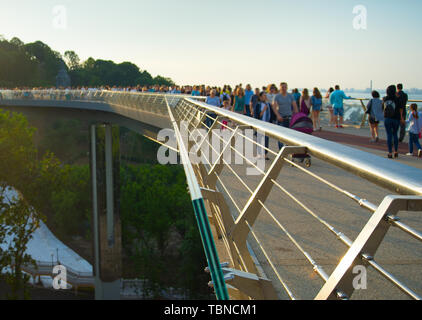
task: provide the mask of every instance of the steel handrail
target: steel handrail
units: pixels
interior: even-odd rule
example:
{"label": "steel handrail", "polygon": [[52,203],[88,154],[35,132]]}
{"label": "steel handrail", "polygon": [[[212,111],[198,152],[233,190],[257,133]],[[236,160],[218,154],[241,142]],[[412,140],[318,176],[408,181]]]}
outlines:
{"label": "steel handrail", "polygon": [[[215,128],[215,124],[224,126],[219,119],[221,118],[233,120],[238,125],[248,125],[254,129],[269,132],[268,127],[274,130],[274,125],[268,125],[254,119],[206,105],[202,103],[186,100],[188,102],[182,101],[178,106],[179,123],[184,121],[193,122],[193,128],[198,128],[203,126],[208,130]],[[272,178],[270,182],[308,213],[315,218],[337,237],[337,238],[351,250],[355,243],[344,234],[338,231],[326,221],[320,217],[303,202],[283,187]],[[313,267],[314,270],[327,284],[329,277],[323,269],[300,245],[284,226],[275,217],[263,201],[258,200],[259,204],[275,222],[278,226],[287,236]],[[346,191],[309,171],[300,167],[286,158],[283,158],[284,161],[300,169],[339,192],[354,200],[362,207],[372,212],[378,210],[378,207],[367,201],[351,193]],[[360,258],[382,275],[386,279],[391,282],[402,291],[414,299],[420,299],[420,297],[372,259],[368,259],[367,255],[362,253]],[[276,276],[290,298],[294,299],[289,288],[285,284],[260,241],[249,222],[245,220],[249,232],[253,236]],[[297,146],[301,146],[310,141],[302,140],[292,140],[293,130],[276,127],[278,132],[272,131],[269,135],[284,142],[294,141]],[[410,235],[416,239],[421,240],[420,233],[405,225],[398,225],[395,217],[391,217],[388,222]],[[234,205],[239,214],[242,214],[243,210],[237,203],[228,187],[217,174],[217,179],[230,200]],[[218,116],[210,128],[203,123],[204,115],[211,120],[207,113],[214,113]],[[223,164],[225,168],[229,169],[231,175],[240,180],[239,175],[223,159]],[[252,191],[244,181],[240,181],[242,186],[250,193]],[[236,250],[233,254],[241,255],[235,241],[233,245]],[[314,149],[320,149],[327,146],[314,143]],[[344,299],[349,297],[345,294],[339,291],[338,296]],[[205,164],[212,168],[210,160],[204,157]],[[214,152],[214,148],[207,140],[204,140]],[[422,173],[419,169],[412,170],[419,175]],[[308,143],[307,150],[310,154],[316,151],[311,151]],[[339,144],[332,143],[333,148],[335,146],[339,149]],[[395,191],[397,186],[389,187]],[[345,163],[341,165],[337,164],[340,167],[345,167]],[[246,264],[242,258],[243,265],[247,268]],[[375,156],[372,160],[381,159]],[[238,218],[235,223],[242,222]],[[196,117],[196,120],[201,119],[199,122],[193,121]],[[237,130],[230,129],[235,134]],[[401,187],[404,193],[408,191]],[[322,138],[315,140],[321,142]],[[290,137],[286,138],[288,132]],[[260,145],[255,141],[256,146]],[[383,185],[385,182],[377,184]],[[407,185],[407,189],[412,188]],[[419,192],[417,189],[412,191]],[[341,153],[345,150],[339,150]],[[203,134],[199,133],[203,138]],[[302,138],[306,136],[302,134]],[[325,161],[324,157],[320,157]]]}
{"label": "steel handrail", "polygon": [[186,100],[200,108],[207,110],[242,124],[250,126],[265,133],[270,136],[292,146],[302,146],[306,147],[311,155],[335,165],[364,178],[376,184],[389,189],[399,194],[422,195],[422,171],[375,155],[333,142],[322,139],[269,123],[229,111],[211,106],[204,103],[188,98]]}
{"label": "steel handrail", "polygon": [[192,201],[204,249],[216,294],[218,300],[229,300],[229,297],[221,266],[221,263],[216,248],[208,219],[207,212],[205,208],[203,197],[193,169],[189,159],[189,155],[185,145],[182,143],[183,139],[178,128],[170,107],[166,98],[165,100],[168,110],[169,116],[174,128],[176,139],[178,143],[179,152],[183,164]]}

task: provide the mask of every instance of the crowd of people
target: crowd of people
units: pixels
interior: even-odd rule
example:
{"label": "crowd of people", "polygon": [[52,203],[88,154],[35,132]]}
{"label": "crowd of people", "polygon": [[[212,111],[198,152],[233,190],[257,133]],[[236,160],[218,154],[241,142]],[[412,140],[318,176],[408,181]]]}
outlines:
{"label": "crowd of people", "polygon": [[244,89],[241,83],[233,89],[227,85],[222,88],[209,88],[210,92],[204,91],[207,98],[206,102],[211,105],[219,107],[224,106],[225,109],[241,114],[269,122],[276,123],[285,127],[289,127],[291,118],[294,113],[302,112],[312,117],[314,124],[314,130],[322,130],[320,123],[320,114],[322,107],[322,96],[318,88],[314,88],[311,96],[308,89],[304,89],[301,94],[296,88],[289,94],[287,83],[281,83],[278,89],[276,85],[271,84],[261,89],[257,88],[253,90],[249,83]]}
{"label": "crowd of people", "polygon": [[[189,95],[206,97],[206,103],[213,106],[220,107],[230,111],[252,117],[267,122],[276,124],[286,128],[290,127],[292,116],[297,113],[301,113],[311,117],[314,131],[322,131],[320,116],[323,104],[323,96],[318,88],[313,88],[312,93],[306,88],[300,92],[297,88],[288,93],[288,83],[282,82],[278,88],[274,83],[265,87],[252,89],[250,83],[243,88],[242,84],[237,85],[234,89],[229,85],[225,85],[221,88],[202,85],[186,86],[164,86],[160,85],[119,87],[115,86],[105,86],[98,88],[89,88],[85,87],[71,88],[78,90],[106,90],[115,91]],[[397,158],[399,143],[403,141],[408,127],[409,137],[409,156],[413,154],[415,144],[418,157],[422,157],[422,150],[420,142],[422,129],[422,112],[418,112],[418,107],[415,103],[410,106],[410,112],[407,116],[408,95],[403,91],[403,84],[389,86],[386,91],[386,95],[382,100],[379,92],[373,91],[372,96],[367,105],[367,110],[372,138],[371,143],[379,143],[379,122],[384,122],[387,136],[388,158]],[[353,98],[346,95],[339,85],[328,90],[324,97],[329,102],[325,106],[330,116],[329,126],[334,126],[339,129],[343,128],[344,120],[344,100]],[[206,122],[206,126],[211,127],[217,115],[209,112]],[[279,142],[280,150],[284,145]],[[268,147],[268,139],[265,142]]]}
{"label": "crowd of people", "polygon": [[371,142],[379,142],[379,123],[383,120],[387,135],[388,158],[398,158],[398,154],[399,142],[403,142],[406,132],[406,128],[408,125],[409,137],[409,152],[405,155],[414,156],[414,144],[417,148],[417,153],[418,157],[422,157],[422,148],[419,140],[422,134],[422,113],[418,111],[418,106],[414,103],[410,105],[410,111],[408,116],[407,111],[408,96],[403,90],[403,84],[396,85],[391,85],[387,88],[385,97],[381,100],[379,91],[372,91],[372,99],[368,102],[367,109],[371,131],[372,138]]}
{"label": "crowd of people", "polygon": [[[229,85],[222,88],[196,87],[191,95],[207,95],[206,103],[248,116],[289,128],[293,114],[300,112],[310,117],[313,121],[314,131],[321,131],[320,113],[322,109],[322,96],[319,88],[314,88],[311,95],[307,88],[303,89],[301,93],[296,88],[289,94],[287,83],[283,82],[278,89],[274,84],[253,90],[249,84],[243,89],[242,84],[236,86],[233,91]],[[417,156],[422,158],[422,150],[420,142],[422,131],[422,113],[418,111],[418,104],[411,104],[409,116],[407,110],[408,96],[403,90],[403,84],[389,86],[386,91],[386,95],[382,100],[379,92],[373,91],[367,106],[367,110],[372,138],[371,143],[379,143],[379,123],[383,120],[387,136],[388,158],[398,158],[398,152],[399,142],[403,142],[406,133],[406,129],[408,125],[409,137],[409,151],[408,156],[414,155],[414,144],[417,149]],[[330,88],[324,97],[330,102],[326,107],[330,115],[329,125],[338,128],[343,128],[344,116],[344,100],[353,98],[346,95],[338,84],[334,88]],[[212,121],[217,115],[210,113],[206,125],[211,127]],[[280,150],[284,145],[279,142]],[[265,144],[268,148],[268,140]]]}

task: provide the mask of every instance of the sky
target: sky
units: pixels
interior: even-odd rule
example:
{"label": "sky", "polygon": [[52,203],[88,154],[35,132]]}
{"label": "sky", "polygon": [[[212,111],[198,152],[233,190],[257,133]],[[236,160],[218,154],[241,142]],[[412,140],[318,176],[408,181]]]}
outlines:
{"label": "sky", "polygon": [[[0,34],[9,40],[16,36],[26,43],[40,40],[62,54],[67,50],[74,50],[83,61],[90,57],[118,62],[131,61],[154,76],[161,75],[172,78],[178,84],[204,84],[215,85],[249,83],[255,87],[285,81],[292,87],[316,87],[325,88],[339,84],[344,88],[368,88],[372,79],[376,89],[401,82],[408,88],[422,88],[422,44],[421,40],[422,28],[422,1],[416,0],[233,0],[204,1],[200,0],[161,1],[131,0],[108,1],[88,0],[0,0]],[[354,12],[355,6],[363,6],[366,12],[359,10]]]}

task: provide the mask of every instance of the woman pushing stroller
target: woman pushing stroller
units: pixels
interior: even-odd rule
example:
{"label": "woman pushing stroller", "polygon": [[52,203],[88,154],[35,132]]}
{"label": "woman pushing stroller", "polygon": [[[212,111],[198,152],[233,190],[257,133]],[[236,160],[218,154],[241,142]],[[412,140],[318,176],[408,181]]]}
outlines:
{"label": "woman pushing stroller", "polygon": [[[278,125],[308,134],[312,134],[313,130],[313,121],[308,117],[312,103],[308,90],[304,91],[305,96],[301,98],[300,102],[301,104],[300,111],[293,96],[287,92],[288,87],[287,83],[281,83],[280,88],[281,86],[280,94],[275,96],[272,107],[275,114],[277,115]],[[307,154],[302,154],[300,155],[296,154],[291,156],[294,159],[300,159],[300,162],[305,162],[306,166],[311,166],[310,156]],[[284,147],[283,143],[279,141],[279,146],[280,150]]]}

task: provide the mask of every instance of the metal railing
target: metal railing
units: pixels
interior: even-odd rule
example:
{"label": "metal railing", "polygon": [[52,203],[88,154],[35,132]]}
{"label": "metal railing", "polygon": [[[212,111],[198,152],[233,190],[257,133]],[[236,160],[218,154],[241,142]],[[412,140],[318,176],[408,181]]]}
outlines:
{"label": "metal railing", "polygon": [[184,166],[185,172],[197,222],[203,244],[204,249],[212,279],[215,289],[216,295],[219,300],[228,300],[229,297],[221,266],[208,218],[207,212],[205,208],[204,201],[201,191],[193,170],[186,147],[183,142],[179,129],[174,117],[173,112],[167,99],[165,98],[169,116],[173,126],[181,160]]}
{"label": "metal railing", "polygon": [[[367,105],[370,99],[371,98],[355,98],[344,101],[345,117],[345,122],[346,126],[349,126],[361,128],[365,127],[368,122],[368,115],[366,114],[367,110]],[[322,104],[323,111],[322,115],[323,115],[325,119],[329,122],[328,108],[326,107],[330,105],[329,99],[323,99],[323,106]],[[422,100],[409,100],[407,106],[408,110],[411,103],[422,103]]]}
{"label": "metal railing", "polygon": [[[259,273],[248,249],[248,241],[254,241],[264,257],[274,276],[289,298],[296,299],[293,291],[288,285],[276,266],[277,262],[271,261],[271,248],[265,248],[258,232],[253,229],[261,211],[267,215],[303,256],[324,284],[317,298],[350,298],[353,292],[353,285],[345,280],[351,279],[351,272],[346,272],[339,278],[337,268],[330,276],[311,254],[305,250],[298,239],[286,226],[269,207],[266,202],[272,189],[285,195],[326,229],[348,249],[346,256],[355,251],[354,259],[347,259],[346,267],[339,263],[341,270],[352,270],[352,266],[360,263],[371,267],[409,296],[416,299],[421,298],[374,260],[375,253],[382,239],[373,239],[379,228],[386,230],[391,226],[396,227],[417,240],[422,242],[422,233],[402,223],[397,217],[393,207],[398,206],[401,210],[422,211],[422,197],[412,197],[412,195],[422,195],[422,170],[404,166],[373,155],[310,136],[217,108],[189,99],[182,99],[175,109],[176,119],[181,126],[184,122],[188,135],[201,137],[199,147],[191,153],[195,154],[199,149],[208,148],[217,155],[213,158],[205,152],[201,155],[202,163],[195,166],[197,176],[218,234],[224,243],[234,269],[223,268],[228,275],[228,284],[236,283],[238,289],[252,298],[275,298],[275,292],[268,289],[268,278],[262,275],[253,278]],[[291,192],[277,179],[284,165],[289,165],[306,174],[337,192],[355,201],[357,205],[369,211],[378,217],[375,228],[368,230],[373,225],[372,218],[355,242],[336,228],[296,195]],[[292,161],[291,155],[305,153],[335,165],[378,185],[408,196],[402,197],[386,197],[384,202],[378,206],[348,191]],[[244,156],[235,146],[235,140],[239,137],[252,143],[255,147],[268,152],[274,158],[265,169],[256,165],[252,159]],[[246,127],[263,132],[271,137],[289,145],[276,152],[256,141],[253,136],[245,135],[241,129]],[[263,177],[258,181],[241,173],[245,166],[240,169],[226,160],[224,154],[229,151],[243,158],[247,166],[253,167]],[[208,140],[214,135],[215,128],[229,131],[228,139],[218,138],[224,146],[221,150]],[[233,190],[234,185],[241,187],[246,201],[239,202],[238,189]],[[358,244],[360,237],[367,237],[366,242]],[[251,282],[255,282],[256,290],[250,291]],[[356,252],[356,245],[362,250]]]}
{"label": "metal railing", "polygon": [[[282,270],[283,265],[274,254],[274,249],[266,239],[267,235],[261,226],[263,221],[280,232],[280,238],[291,246],[320,280],[315,297],[319,299],[350,299],[355,289],[353,285],[353,268],[359,265],[369,267],[410,298],[421,299],[421,294],[412,289],[383,266],[375,256],[388,231],[393,227],[418,243],[422,242],[422,233],[397,217],[401,211],[417,212],[422,211],[422,170],[411,167],[358,150],[208,105],[191,97],[166,95],[113,92],[93,92],[89,98],[87,93],[79,91],[69,93],[53,91],[47,92],[33,92],[31,99],[55,99],[100,101],[148,112],[157,112],[169,117],[173,126],[180,156],[183,162],[209,266],[213,285],[219,298],[225,300],[227,288],[231,298],[276,299],[282,297],[293,299],[299,298],[289,279]],[[310,205],[305,194],[292,192],[289,180],[283,179],[282,172],[296,170],[292,174],[299,177],[316,188],[326,188],[338,195],[346,197],[369,213],[368,219],[362,218],[364,225],[355,238],[340,229],[334,220],[325,217],[325,213]],[[335,252],[339,261],[330,272],[308,243],[289,226],[292,221],[282,215],[293,210],[300,212],[314,221],[315,227],[325,231],[344,248]],[[378,205],[341,186],[338,180],[333,181],[318,172],[302,166],[295,161],[296,154],[307,154],[327,165],[332,165],[356,176],[366,183],[389,190],[396,195],[383,194],[384,200]],[[272,142],[280,141],[287,145],[280,150],[267,146],[255,137],[252,131],[258,131],[258,137],[269,136]],[[244,153],[237,141],[249,142],[255,152],[252,157]],[[255,154],[257,150],[266,151],[271,159],[261,166]],[[23,92],[2,92],[4,99],[23,99]],[[243,161],[243,165],[231,162],[227,155],[235,156]],[[216,233],[211,236],[208,223],[215,227]],[[342,204],[345,210],[355,212],[352,206]],[[223,243],[216,254],[216,241]],[[220,144],[218,148],[211,141],[215,138]],[[247,168],[254,170],[254,176],[247,173]],[[289,205],[281,201],[279,197],[289,200]],[[195,157],[201,159],[198,163],[191,160]],[[219,258],[228,262],[220,265]],[[200,205],[195,206],[196,199]]]}
{"label": "metal railing", "polygon": [[100,102],[107,103],[111,105],[117,105],[124,106],[128,108],[136,109],[142,104],[142,111],[168,116],[168,112],[165,101],[165,96],[168,100],[171,107],[186,95],[171,95],[155,94],[151,93],[147,94],[142,94],[134,92],[111,91],[101,90],[67,90],[45,89],[43,90],[2,90],[1,93],[2,100],[25,100],[56,101],[66,101],[70,102],[75,101]]}

